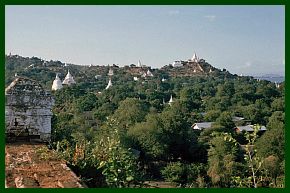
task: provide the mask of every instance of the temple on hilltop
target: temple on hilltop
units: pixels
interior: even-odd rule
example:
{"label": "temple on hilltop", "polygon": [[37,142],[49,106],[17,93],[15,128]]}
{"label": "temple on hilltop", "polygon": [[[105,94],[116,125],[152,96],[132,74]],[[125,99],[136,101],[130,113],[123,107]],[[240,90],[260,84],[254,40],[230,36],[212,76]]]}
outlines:
{"label": "temple on hilltop", "polygon": [[53,80],[52,89],[53,91],[62,89],[63,88],[62,83],[58,75],[58,73],[56,73],[56,77],[54,81]]}
{"label": "temple on hilltop", "polygon": [[152,72],[151,72],[149,68],[147,71],[142,73],[141,77],[145,78],[148,77],[153,77],[154,76]]}
{"label": "temple on hilltop", "polygon": [[196,54],[195,52],[193,56],[189,61],[192,62],[198,63],[199,61],[199,59],[197,55]]}
{"label": "temple on hilltop", "polygon": [[68,72],[65,78],[62,83],[62,84],[70,86],[72,84],[76,84],[76,83],[72,75],[71,76],[69,69]]}
{"label": "temple on hilltop", "polygon": [[185,65],[193,65],[197,64],[197,69],[198,67],[199,71],[203,71],[203,70],[199,64],[200,63],[204,63],[205,61],[204,59],[200,59],[195,52],[194,53],[191,59],[186,60],[188,61],[177,60],[173,62],[172,66],[175,67],[181,67]]}

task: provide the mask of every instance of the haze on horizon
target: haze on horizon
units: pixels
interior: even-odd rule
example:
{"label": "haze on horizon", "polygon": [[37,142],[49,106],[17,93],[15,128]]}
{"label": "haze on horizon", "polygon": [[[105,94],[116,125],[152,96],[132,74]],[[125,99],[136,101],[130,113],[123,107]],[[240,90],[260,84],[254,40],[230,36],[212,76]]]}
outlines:
{"label": "haze on horizon", "polygon": [[199,6],[195,5],[185,6],[178,6],[174,5],[168,6],[135,6],[131,5],[125,6],[34,6],[6,5],[5,10],[5,52],[29,57],[36,56],[48,60],[59,60],[65,63],[102,65],[113,64],[124,65],[137,64],[139,59],[144,64],[155,68],[159,68],[176,60],[186,60],[192,57],[194,51],[199,56],[217,68],[225,68],[234,74],[254,75],[267,74],[285,75],[285,7],[281,5],[235,6]]}

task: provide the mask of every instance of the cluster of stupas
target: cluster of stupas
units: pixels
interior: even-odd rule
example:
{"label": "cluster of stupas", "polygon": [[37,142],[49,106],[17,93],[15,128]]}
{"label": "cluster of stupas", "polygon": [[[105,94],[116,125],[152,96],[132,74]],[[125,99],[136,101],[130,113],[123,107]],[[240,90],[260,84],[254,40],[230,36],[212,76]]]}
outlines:
{"label": "cluster of stupas", "polygon": [[[154,76],[150,70],[149,68],[147,71],[148,72],[140,71],[141,77],[145,78],[148,77],[153,77]],[[136,67],[140,68],[145,67],[146,67],[146,65],[142,65],[140,60],[139,59]],[[134,81],[138,81],[140,79],[138,77],[134,77]]]}
{"label": "cluster of stupas", "polygon": [[53,91],[58,90],[63,88],[63,85],[67,85],[69,86],[73,84],[77,84],[76,83],[73,77],[70,73],[69,70],[68,71],[67,76],[66,74],[64,81],[63,79],[62,83],[59,77],[57,72],[56,77],[54,81],[53,80],[52,89]]}

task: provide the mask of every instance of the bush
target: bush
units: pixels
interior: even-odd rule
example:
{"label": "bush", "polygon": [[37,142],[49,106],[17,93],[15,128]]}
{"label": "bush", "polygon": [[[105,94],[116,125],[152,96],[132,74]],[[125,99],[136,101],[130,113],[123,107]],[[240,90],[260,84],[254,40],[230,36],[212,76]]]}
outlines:
{"label": "bush", "polygon": [[186,173],[186,169],[185,165],[180,162],[171,162],[162,170],[161,171],[162,175],[166,181],[173,182],[177,183],[182,184],[186,183],[187,179]]}

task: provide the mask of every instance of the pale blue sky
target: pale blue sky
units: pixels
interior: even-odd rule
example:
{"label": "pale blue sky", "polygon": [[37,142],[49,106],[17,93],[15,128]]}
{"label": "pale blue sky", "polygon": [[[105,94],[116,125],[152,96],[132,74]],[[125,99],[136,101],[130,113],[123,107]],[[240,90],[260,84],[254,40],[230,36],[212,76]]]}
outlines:
{"label": "pale blue sky", "polygon": [[124,65],[135,63],[140,59],[143,64],[158,68],[177,60],[186,60],[192,57],[193,51],[217,68],[226,68],[232,73],[253,75],[269,73],[284,74],[285,70],[285,11],[284,6],[195,6],[180,6],[172,5],[170,6],[6,6],[5,21],[5,52],[25,56],[36,56],[48,60],[59,60],[63,62],[86,65],[90,64],[101,65],[114,64]]}

